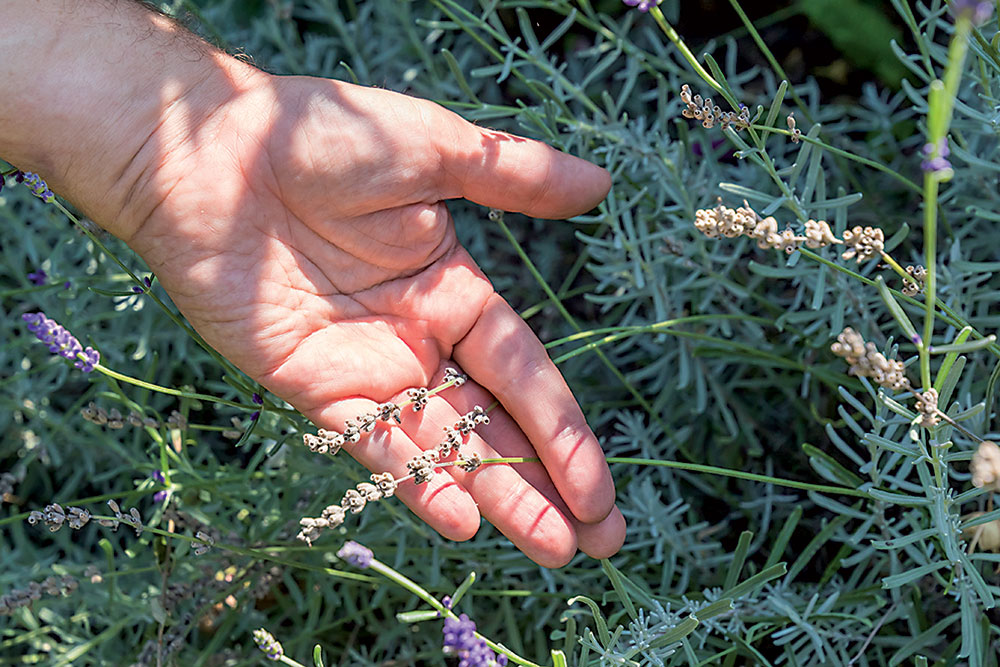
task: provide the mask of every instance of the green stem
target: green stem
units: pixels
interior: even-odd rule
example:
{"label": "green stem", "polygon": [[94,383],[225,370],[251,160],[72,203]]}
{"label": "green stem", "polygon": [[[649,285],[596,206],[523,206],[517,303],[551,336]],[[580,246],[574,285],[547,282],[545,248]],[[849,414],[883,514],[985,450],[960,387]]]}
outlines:
{"label": "green stem", "polygon": [[112,370],[98,363],[94,366],[94,370],[98,371],[107,376],[132,385],[152,391],[177,397],[216,403],[250,411],[264,407],[253,404],[248,406],[234,401],[200,393],[183,391],[154,384],[128,376]]}
{"label": "green stem", "polygon": [[734,110],[739,111],[739,104],[721,84],[702,66],[681,37],[665,18],[658,6],[654,6],[649,11],[660,29],[675,46],[684,58],[701,78],[726,99],[732,106]]}
{"label": "green stem", "polygon": [[[779,486],[823,493],[844,495],[870,499],[870,495],[864,491],[847,487],[823,485],[784,479],[742,471],[732,470],[708,465],[671,461],[625,457],[606,457],[608,463],[652,466],[672,468],[693,472],[702,473],[748,480]],[[504,463],[517,463],[540,462],[538,457],[504,457],[483,459],[483,464]]]}
{"label": "green stem", "polygon": [[[946,142],[968,49],[969,36],[972,26],[967,11],[957,17],[954,35],[951,40],[943,84],[938,80],[931,82],[928,100],[928,139],[932,149],[931,157],[939,157]],[[950,170],[943,171],[927,170],[924,175],[924,261],[927,272],[924,285],[925,299],[925,310],[923,338],[918,344],[921,380],[924,389],[932,387],[930,369],[930,348],[933,337],[935,315],[936,285],[937,196],[940,182],[950,178]]]}
{"label": "green stem", "polygon": [[[415,595],[429,605],[444,617],[458,619],[457,615],[438,601],[434,596],[416,582],[376,559],[372,559],[368,569],[373,570]],[[490,640],[477,632],[475,635],[486,642],[495,652],[504,654],[514,663],[528,667],[543,667],[514,653],[509,649]]]}

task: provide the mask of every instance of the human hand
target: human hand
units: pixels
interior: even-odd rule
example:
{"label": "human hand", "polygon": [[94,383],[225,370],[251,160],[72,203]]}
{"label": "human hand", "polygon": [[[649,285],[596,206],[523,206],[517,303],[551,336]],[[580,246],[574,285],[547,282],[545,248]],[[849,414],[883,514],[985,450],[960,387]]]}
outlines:
{"label": "human hand", "polygon": [[0,22],[15,27],[0,36],[0,54],[9,66],[0,71],[0,89],[27,92],[0,97],[0,153],[22,169],[38,172],[60,193],[142,255],[174,301],[208,343],[320,426],[332,429],[411,387],[435,385],[447,365],[462,368],[473,380],[434,397],[422,413],[407,412],[401,426],[376,430],[349,451],[371,470],[405,476],[405,461],[439,441],[442,429],[474,406],[501,402],[466,446],[484,457],[540,455],[542,464],[486,465],[472,474],[450,467],[425,485],[402,484],[398,496],[445,537],[470,539],[484,515],[530,557],[546,566],[562,565],[579,549],[595,557],[615,553],[624,539],[624,520],[613,504],[615,489],[601,450],[560,374],[528,327],[497,294],[457,240],[444,200],[461,197],[489,206],[551,219],[581,213],[596,205],[610,188],[607,172],[538,143],[475,127],[437,105],[381,90],[310,78],[271,77],[212,48],[136,3],[0,3]]}
{"label": "human hand", "polygon": [[563,217],[589,210],[605,196],[610,183],[606,171],[538,143],[476,127],[437,105],[387,91],[304,77],[276,77],[254,72],[238,95],[204,119],[193,119],[175,144],[164,139],[156,171],[142,187],[157,205],[124,239],[142,255],[182,312],[209,344],[320,426],[341,431],[344,423],[385,400],[401,401],[407,387],[435,385],[448,365],[460,367],[473,381],[433,397],[421,413],[406,411],[400,427],[382,428],[348,449],[368,469],[404,476],[408,459],[438,443],[443,428],[476,405],[502,404],[471,437],[470,446],[484,457],[540,455],[542,464],[490,465],[468,474],[452,466],[424,486],[402,485],[397,495],[442,535],[459,541],[475,535],[481,514],[535,561],[548,566],[564,565],[578,548],[599,558],[616,552],[624,538],[624,520],[613,504],[613,483],[599,445],[563,379],[528,326],[496,292],[457,240],[444,200],[463,196],[485,205],[545,217]]}

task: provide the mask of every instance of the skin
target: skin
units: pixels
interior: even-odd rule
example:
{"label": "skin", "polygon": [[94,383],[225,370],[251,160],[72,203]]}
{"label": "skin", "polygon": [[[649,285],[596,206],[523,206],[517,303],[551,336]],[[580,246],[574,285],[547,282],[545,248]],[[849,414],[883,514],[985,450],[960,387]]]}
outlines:
{"label": "skin", "polygon": [[0,90],[18,92],[0,96],[0,155],[23,170],[37,171],[61,194],[141,254],[178,307],[205,340],[254,379],[297,408],[318,426],[341,430],[344,422],[386,400],[402,401],[406,388],[438,384],[447,366],[468,373],[469,383],[440,393],[419,413],[406,410],[400,427],[380,427],[348,451],[370,470],[404,476],[406,460],[439,442],[442,430],[475,405],[501,404],[469,439],[468,449],[486,456],[540,456],[541,464],[489,465],[469,474],[450,466],[421,487],[404,482],[396,495],[425,521],[450,540],[470,539],[486,518],[530,558],[547,567],[563,566],[579,549],[594,557],[612,556],[624,541],[625,527],[604,455],[568,387],[533,332],[500,296],[458,241],[445,200],[463,197],[479,204],[543,218],[563,218],[589,211],[609,192],[608,172],[537,142],[475,126],[433,103],[387,91],[308,77],[279,77],[266,74],[210,48],[162,18],[129,3],[8,0],[0,5],[0,24],[17,27],[0,36]]}

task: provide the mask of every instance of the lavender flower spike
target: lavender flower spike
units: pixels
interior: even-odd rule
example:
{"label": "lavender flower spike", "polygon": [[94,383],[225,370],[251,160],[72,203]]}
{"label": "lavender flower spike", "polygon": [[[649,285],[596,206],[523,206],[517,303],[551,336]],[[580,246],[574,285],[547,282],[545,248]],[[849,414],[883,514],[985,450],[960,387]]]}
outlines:
{"label": "lavender flower spike", "polygon": [[364,569],[370,566],[373,558],[373,552],[369,549],[358,543],[353,541],[347,541],[338,552],[336,555],[350,564],[356,567]]}
{"label": "lavender flower spike", "polygon": [[992,14],[993,8],[991,2],[983,0],[953,0],[951,4],[951,9],[954,16],[959,16],[963,14],[968,14],[973,24],[980,25],[986,22]]}
{"label": "lavender flower spike", "polygon": [[35,196],[47,203],[52,203],[55,199],[55,195],[48,187],[44,180],[38,174],[31,172],[20,172],[15,172],[15,178],[16,182],[25,184],[32,192]]}
{"label": "lavender flower spike", "polygon": [[269,659],[273,661],[278,661],[283,657],[284,653],[282,645],[274,637],[270,632],[263,628],[259,628],[252,633],[253,639],[257,646],[265,655]]}
{"label": "lavender flower spike", "polygon": [[925,172],[942,172],[949,171],[953,168],[947,158],[950,154],[948,146],[947,139],[941,139],[936,147],[934,143],[928,142],[923,146],[922,151],[924,158],[921,163],[921,169]]}
{"label": "lavender flower spike", "polygon": [[50,352],[74,361],[74,366],[84,372],[91,372],[100,359],[99,353],[91,347],[83,348],[79,341],[63,327],[40,312],[36,313],[24,313],[21,318],[27,323],[27,327],[38,339],[47,345]]}
{"label": "lavender flower spike", "polygon": [[475,636],[476,625],[467,615],[461,614],[458,619],[452,618],[445,619],[443,631],[443,652],[456,655],[460,658],[459,667],[504,667],[508,661],[507,656],[502,654],[498,655],[491,650],[485,640]]}
{"label": "lavender flower spike", "polygon": [[662,0],[623,0],[624,4],[631,7],[635,7],[642,12],[647,12],[651,8],[659,5]]}

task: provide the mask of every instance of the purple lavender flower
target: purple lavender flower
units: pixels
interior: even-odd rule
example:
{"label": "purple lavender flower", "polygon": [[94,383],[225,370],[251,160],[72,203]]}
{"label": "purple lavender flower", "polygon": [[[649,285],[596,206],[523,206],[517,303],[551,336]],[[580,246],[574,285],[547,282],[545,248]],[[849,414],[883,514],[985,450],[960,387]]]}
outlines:
{"label": "purple lavender flower", "polygon": [[986,22],[992,14],[992,2],[981,0],[953,0],[951,4],[951,8],[953,15],[957,17],[966,14],[975,25],[980,25]]}
{"label": "purple lavender flower", "polygon": [[260,628],[253,632],[253,638],[258,648],[265,654],[267,658],[273,661],[277,661],[281,659],[284,654],[282,645],[275,639],[273,635],[264,628]]}
{"label": "purple lavender flower", "polygon": [[17,171],[15,174],[15,182],[22,183],[28,187],[34,195],[47,203],[52,203],[55,199],[55,195],[48,187],[44,180],[36,173],[30,172]]}
{"label": "purple lavender flower", "polygon": [[635,7],[642,12],[648,12],[649,9],[660,4],[661,0],[623,0],[624,4],[631,7]]}
{"label": "purple lavender flower", "polygon": [[373,552],[369,549],[358,543],[353,541],[347,541],[336,554],[339,558],[356,567],[364,569],[369,567],[373,558]]}
{"label": "purple lavender flower", "polygon": [[497,655],[489,647],[485,640],[475,636],[476,624],[466,614],[462,614],[457,618],[446,618],[443,629],[443,649],[445,653],[455,654],[460,658],[459,667],[504,667],[508,660],[506,655]]}
{"label": "purple lavender flower", "polygon": [[922,153],[924,158],[921,162],[921,169],[925,172],[941,172],[947,170],[951,170],[952,166],[946,158],[950,155],[950,151],[948,147],[947,139],[941,139],[937,146],[930,142],[925,144],[922,149]]}
{"label": "purple lavender flower", "polygon": [[[160,484],[165,484],[165,478],[161,470],[158,469],[153,471],[151,478],[156,482]],[[167,497],[167,490],[161,490],[154,493],[153,498],[154,503],[162,503]]]}
{"label": "purple lavender flower", "polygon": [[136,294],[141,294],[150,289],[152,285],[152,278],[148,276],[141,279],[144,287],[136,285],[131,286],[131,291]]}
{"label": "purple lavender flower", "polygon": [[21,318],[27,323],[27,328],[41,341],[47,345],[50,352],[74,361],[74,366],[84,372],[91,372],[100,359],[99,353],[91,347],[83,348],[79,341],[63,327],[53,320],[49,319],[42,313],[24,313]]}
{"label": "purple lavender flower", "polygon": [[33,284],[37,286],[41,286],[46,284],[48,277],[47,273],[42,269],[27,274],[28,280]]}
{"label": "purple lavender flower", "polygon": [[254,392],[251,397],[252,402],[257,405],[261,405],[263,404],[263,400],[260,394],[255,392]]}
{"label": "purple lavender flower", "polygon": [[[450,610],[453,608],[453,601],[451,596],[444,596],[441,600],[442,605],[447,609]],[[442,617],[442,613],[438,612],[436,616],[438,618]]]}

